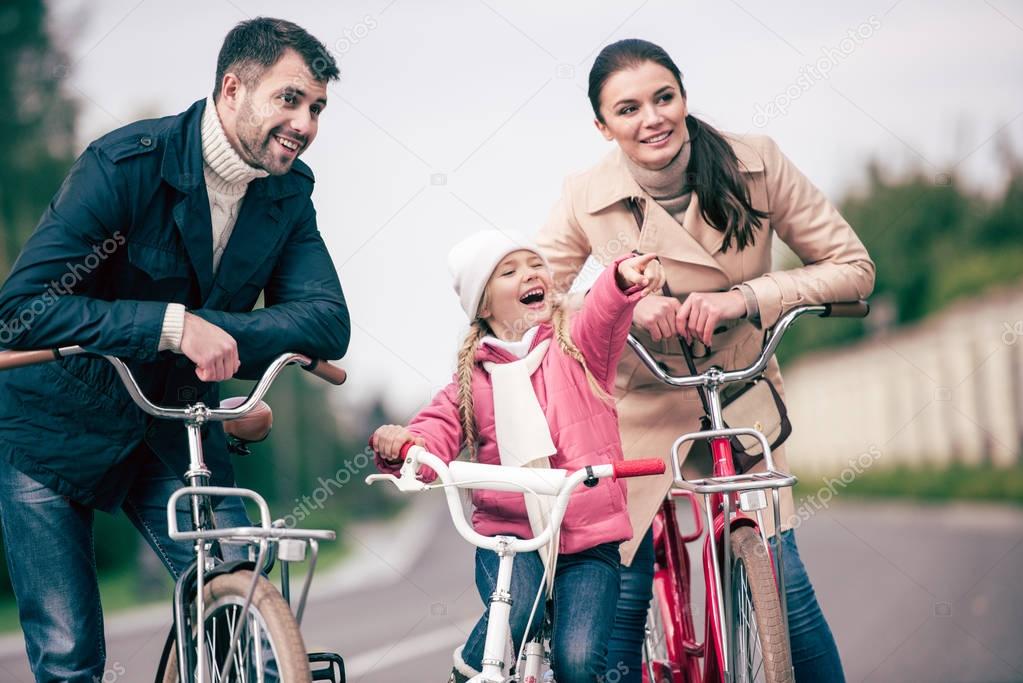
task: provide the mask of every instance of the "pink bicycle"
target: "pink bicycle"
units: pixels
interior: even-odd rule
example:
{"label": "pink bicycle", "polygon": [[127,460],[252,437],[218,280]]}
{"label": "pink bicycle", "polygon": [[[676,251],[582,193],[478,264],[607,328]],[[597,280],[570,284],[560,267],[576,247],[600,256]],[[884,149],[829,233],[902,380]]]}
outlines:
{"label": "pink bicycle", "polygon": [[[672,446],[670,456],[675,482],[652,523],[655,553],[653,600],[648,618],[643,675],[645,683],[698,683],[702,681],[765,681],[775,683],[793,681],[787,622],[782,551],[779,543],[773,553],[764,532],[763,512],[767,507],[767,491],[772,491],[774,529],[780,529],[779,489],[796,484],[796,477],[776,469],[767,437],[757,428],[724,424],[720,391],[728,384],[749,382],[762,376],[784,333],[799,316],[813,312],[821,317],[866,317],[869,305],[864,301],[796,307],[783,315],[767,335],[759,358],[747,368],[727,372],[715,366],[698,375],[676,376],[668,374],[633,336],[627,341],[653,375],[671,387],[695,387],[702,391],[711,429],[681,435]],[[706,630],[703,642],[697,641],[690,585],[691,567],[686,545],[704,539],[702,558],[706,591]],[[684,478],[678,451],[685,443],[709,440],[713,466],[712,476],[691,481]],[[736,473],[731,438],[748,437],[760,442],[767,471]],[[679,528],[675,499],[687,498],[691,506],[696,530],[687,535]]]}

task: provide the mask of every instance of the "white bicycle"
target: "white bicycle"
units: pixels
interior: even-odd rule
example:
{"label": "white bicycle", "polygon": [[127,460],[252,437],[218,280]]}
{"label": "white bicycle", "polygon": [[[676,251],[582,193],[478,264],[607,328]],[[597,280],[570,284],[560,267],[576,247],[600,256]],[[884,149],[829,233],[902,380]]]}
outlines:
{"label": "white bicycle", "polygon": [[[665,472],[665,463],[659,459],[633,460],[610,464],[588,466],[572,472],[562,469],[540,469],[502,466],[460,461],[448,463],[419,446],[408,443],[400,451],[404,460],[399,475],[377,474],[368,476],[365,482],[390,481],[401,492],[419,492],[439,488],[444,490],[452,520],[459,534],[467,541],[477,547],[494,551],[500,559],[496,585],[488,606],[489,617],[481,672],[468,683],[537,683],[542,680],[544,662],[549,659],[543,643],[539,639],[523,643],[515,661],[519,662],[515,675],[507,675],[504,661],[510,636],[511,586],[513,563],[516,554],[537,551],[549,543],[561,525],[573,490],[580,484],[594,486],[600,478],[618,478],[659,474]],[[554,498],[548,525],[533,538],[525,539],[502,535],[488,536],[477,533],[468,522],[457,489],[480,489],[529,493]],[[416,476],[421,465],[436,472],[439,483],[425,483]],[[546,586],[546,573],[530,616],[530,622]]]}

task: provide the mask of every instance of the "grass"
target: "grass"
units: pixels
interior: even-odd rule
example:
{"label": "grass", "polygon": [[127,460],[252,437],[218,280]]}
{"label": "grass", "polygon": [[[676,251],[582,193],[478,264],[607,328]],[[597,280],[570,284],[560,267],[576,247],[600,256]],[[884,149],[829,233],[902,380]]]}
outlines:
{"label": "grass", "polygon": [[[839,480],[832,484],[835,493],[848,498],[888,498],[930,502],[971,501],[1023,505],[1023,465],[1019,464],[1009,467],[997,467],[989,464],[979,465],[955,464],[944,468],[934,467],[915,468],[901,467],[863,471],[845,487]],[[800,480],[793,492],[797,500],[828,487],[826,478],[808,477]]]}

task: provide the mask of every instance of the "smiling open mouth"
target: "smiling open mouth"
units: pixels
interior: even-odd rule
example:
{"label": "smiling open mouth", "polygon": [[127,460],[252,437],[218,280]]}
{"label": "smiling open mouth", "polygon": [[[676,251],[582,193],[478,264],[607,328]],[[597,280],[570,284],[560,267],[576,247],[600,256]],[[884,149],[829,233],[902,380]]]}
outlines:
{"label": "smiling open mouth", "polygon": [[297,152],[301,147],[300,143],[290,139],[277,135],[272,136],[280,145],[293,152]]}
{"label": "smiling open mouth", "polygon": [[528,306],[538,304],[543,302],[545,298],[545,291],[541,288],[536,288],[529,291],[519,298],[520,302]]}
{"label": "smiling open mouth", "polygon": [[670,130],[665,132],[649,138],[639,141],[643,144],[655,144],[661,142],[665,140],[671,135],[672,131]]}

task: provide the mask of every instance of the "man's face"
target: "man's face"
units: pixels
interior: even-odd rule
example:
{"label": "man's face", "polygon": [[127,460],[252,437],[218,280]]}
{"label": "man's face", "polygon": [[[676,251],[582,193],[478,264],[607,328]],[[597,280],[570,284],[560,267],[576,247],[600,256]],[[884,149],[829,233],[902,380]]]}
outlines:
{"label": "man's face", "polygon": [[239,154],[250,164],[263,169],[273,175],[283,175],[289,171],[295,159],[311,145],[317,133],[319,116],[326,106],[326,83],[315,80],[301,56],[295,51],[287,50],[276,63],[265,72],[260,80],[251,87],[239,86],[234,121],[234,130]]}

